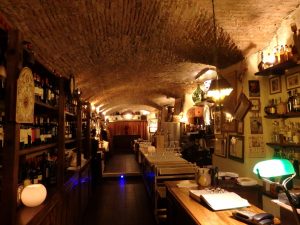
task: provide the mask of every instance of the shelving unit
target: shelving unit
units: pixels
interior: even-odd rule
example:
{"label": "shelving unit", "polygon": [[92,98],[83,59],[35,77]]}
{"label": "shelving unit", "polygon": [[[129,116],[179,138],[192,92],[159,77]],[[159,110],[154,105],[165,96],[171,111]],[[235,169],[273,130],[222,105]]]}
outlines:
{"label": "shelving unit", "polygon": [[266,143],[267,145],[271,147],[276,149],[281,148],[286,148],[299,149],[300,151],[300,144],[288,143]]}
{"label": "shelving unit", "polygon": [[295,118],[300,117],[300,112],[289,112],[285,114],[275,114],[265,115],[265,118],[270,119],[278,119],[283,118],[281,119],[291,118]]}
{"label": "shelving unit", "polygon": [[[90,168],[89,130],[82,136],[81,103],[81,99],[77,96],[77,103],[75,111],[66,111],[66,106],[68,94],[68,89],[69,79],[62,77],[58,77],[45,68],[45,67],[37,61],[32,68],[33,73],[39,72],[44,79],[39,88],[43,88],[45,96],[50,97],[42,99],[37,89],[35,90],[36,96],[34,115],[41,119],[35,119],[33,124],[20,124],[16,122],[16,104],[17,82],[19,75],[20,55],[24,53],[21,47],[22,40],[18,31],[14,30],[8,32],[9,43],[7,57],[7,71],[8,75],[6,81],[5,94],[5,99],[0,99],[0,112],[4,110],[6,115],[3,129],[5,134],[4,144],[5,154],[1,154],[4,150],[0,147],[0,218],[0,224],[12,225],[43,224],[43,221],[52,221],[51,224],[80,224],[83,211],[91,192],[90,179],[91,175]],[[47,189],[47,198],[43,204],[37,207],[29,208],[17,204],[17,190],[23,181],[28,172],[25,172],[28,165],[28,160],[34,160],[34,165],[40,165],[42,159],[47,159],[51,168],[50,173],[54,176],[49,178],[51,181],[44,183]],[[76,152],[76,169],[66,175],[65,171],[68,166],[66,163],[65,150],[66,147]],[[25,148],[21,148],[20,141],[20,133],[22,125],[31,131],[27,137],[29,141]],[[66,129],[65,124],[66,121],[72,121],[74,126],[74,135],[69,139],[65,138],[65,133]],[[81,164],[81,153],[85,151],[85,165]],[[84,126],[89,126],[88,116]],[[83,149],[82,141],[85,141],[84,150]],[[42,179],[43,183],[47,179]],[[42,132],[45,136],[41,137]]]}
{"label": "shelving unit", "polygon": [[271,67],[268,68],[262,71],[255,73],[256,76],[264,76],[277,75],[281,75],[285,74],[286,70],[287,70],[294,67],[298,65],[297,62],[291,61],[285,61],[287,62],[280,63]]}

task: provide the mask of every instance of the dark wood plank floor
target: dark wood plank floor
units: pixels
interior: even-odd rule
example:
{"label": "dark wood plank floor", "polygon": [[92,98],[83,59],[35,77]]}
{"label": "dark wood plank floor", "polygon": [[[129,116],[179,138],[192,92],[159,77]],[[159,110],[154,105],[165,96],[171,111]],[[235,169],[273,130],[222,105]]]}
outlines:
{"label": "dark wood plank floor", "polygon": [[107,161],[105,162],[104,173],[104,177],[109,176],[118,176],[122,174],[129,175],[134,175],[132,176],[140,175],[140,169],[138,163],[136,162],[135,155],[132,153],[123,153],[121,154],[115,154],[111,155]]}
{"label": "dark wood plank floor", "polygon": [[[90,201],[83,220],[82,225],[156,225],[156,224],[151,206],[149,197],[147,194],[141,175],[133,176],[132,172],[140,173],[139,167],[134,157],[134,154],[118,154],[111,157],[106,166],[106,173],[120,173],[125,174],[125,178],[121,180],[120,176],[112,176],[104,177],[93,187],[93,195]],[[126,176],[129,172],[131,176]]]}

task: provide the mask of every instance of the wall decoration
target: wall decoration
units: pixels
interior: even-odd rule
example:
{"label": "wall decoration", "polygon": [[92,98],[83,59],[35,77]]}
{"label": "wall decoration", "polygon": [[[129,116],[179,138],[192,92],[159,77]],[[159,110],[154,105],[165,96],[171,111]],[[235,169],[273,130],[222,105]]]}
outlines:
{"label": "wall decoration", "polygon": [[218,156],[226,158],[227,154],[226,146],[228,145],[226,145],[227,141],[226,138],[216,138],[214,141],[214,153],[217,157]]}
{"label": "wall decoration", "polygon": [[258,98],[250,98],[249,101],[251,102],[251,106],[250,111],[255,112],[259,112],[260,110],[260,104],[261,106],[260,101],[260,99]]}
{"label": "wall decoration", "polygon": [[287,90],[288,90],[300,87],[300,73],[294,73],[296,74],[287,75],[286,78],[286,86]]}
{"label": "wall decoration", "polygon": [[26,67],[23,67],[21,71],[19,77],[17,81],[17,89],[16,110],[16,122],[19,123],[33,123],[34,121],[34,104],[35,100],[34,91],[34,81],[32,72],[30,68]]}
{"label": "wall decoration", "polygon": [[251,103],[247,97],[244,93],[241,93],[238,99],[238,102],[234,112],[234,118],[239,121],[243,120],[243,119],[251,107]]}
{"label": "wall decoration", "polygon": [[249,136],[249,157],[253,157],[262,158],[266,157],[266,151],[264,146],[265,146],[262,135],[252,135],[254,136]]}
{"label": "wall decoration", "polygon": [[275,76],[277,77],[271,77],[269,80],[269,93],[272,94],[281,93],[281,77],[279,76]]}
{"label": "wall decoration", "polygon": [[250,126],[251,134],[263,134],[263,128],[262,121],[262,117],[250,117]]}
{"label": "wall decoration", "polygon": [[214,134],[221,134],[221,118],[222,120],[221,115],[221,111],[216,111],[212,114],[214,114]]}
{"label": "wall decoration", "polygon": [[238,134],[243,134],[244,132],[244,122],[242,121],[237,121],[237,129],[236,129]]}
{"label": "wall decoration", "polygon": [[260,87],[259,80],[249,80],[248,82],[249,92],[249,96],[252,97],[260,97]]}
{"label": "wall decoration", "polygon": [[222,132],[236,132],[236,122],[238,122],[234,119],[230,121],[226,120],[225,119],[223,115],[222,119],[221,123],[222,122],[221,128]]}
{"label": "wall decoration", "polygon": [[228,158],[229,158],[236,161],[244,163],[244,137],[240,135],[229,135],[228,140]]}

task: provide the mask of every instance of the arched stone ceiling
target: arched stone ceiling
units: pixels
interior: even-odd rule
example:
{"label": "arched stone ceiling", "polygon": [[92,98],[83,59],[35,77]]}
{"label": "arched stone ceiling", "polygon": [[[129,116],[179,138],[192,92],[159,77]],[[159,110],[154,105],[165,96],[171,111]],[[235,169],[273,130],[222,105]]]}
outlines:
{"label": "arched stone ceiling", "polygon": [[[172,99],[179,97],[195,88],[194,78],[196,74],[208,64],[215,65],[219,68],[224,68],[241,60],[246,56],[265,47],[272,37],[281,21],[299,6],[299,0],[267,0],[263,1],[255,0],[215,0],[215,8],[217,27],[217,44],[213,41],[212,4],[210,0],[102,0],[97,1],[83,0],[72,1],[68,0],[49,0],[45,1],[31,0],[0,0],[0,14],[14,27],[19,29],[25,39],[33,44],[36,58],[49,68],[54,69],[64,76],[75,75],[77,86],[83,91],[83,98],[97,105],[102,105],[106,111],[111,112],[115,109],[121,110],[121,106],[127,109],[131,106],[136,109],[146,106],[153,108],[159,108],[167,104],[172,104]],[[216,63],[212,46],[216,46],[217,59]]]}

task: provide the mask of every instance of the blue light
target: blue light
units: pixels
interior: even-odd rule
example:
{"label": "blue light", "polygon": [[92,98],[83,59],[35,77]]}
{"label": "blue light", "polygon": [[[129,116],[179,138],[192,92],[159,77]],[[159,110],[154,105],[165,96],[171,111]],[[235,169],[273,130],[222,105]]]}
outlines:
{"label": "blue light", "polygon": [[121,175],[120,178],[123,179],[124,177],[124,175]]}

